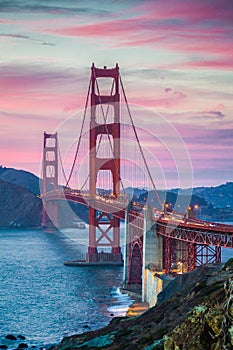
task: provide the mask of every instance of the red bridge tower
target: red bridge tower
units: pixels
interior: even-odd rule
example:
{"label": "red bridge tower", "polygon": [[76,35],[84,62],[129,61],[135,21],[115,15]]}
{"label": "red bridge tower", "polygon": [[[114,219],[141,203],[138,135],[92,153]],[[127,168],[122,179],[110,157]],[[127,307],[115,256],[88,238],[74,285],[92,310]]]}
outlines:
{"label": "red bridge tower", "polygon": [[[57,137],[57,133],[53,134],[48,134],[44,132],[43,157],[42,194],[45,195],[48,191],[57,190],[58,188],[58,148],[57,144],[58,142]],[[43,200],[42,219],[42,226],[47,228],[52,227],[58,227],[58,200],[51,200],[49,201]]]}
{"label": "red bridge tower", "polygon": [[[90,132],[89,137],[90,143],[89,164],[90,168],[89,181],[90,198],[91,198],[89,210],[89,243],[87,256],[86,258],[88,262],[113,262],[118,263],[122,262],[122,257],[120,245],[120,220],[109,213],[101,211],[95,209],[95,203],[97,176],[99,171],[110,171],[112,176],[112,194],[116,199],[120,193],[120,115],[119,104],[120,100],[119,89],[119,68],[117,63],[115,68],[109,69],[105,67],[102,69],[96,68],[93,63],[91,78],[91,109]],[[98,156],[98,148],[97,143],[98,135],[101,139],[106,134],[109,141],[109,146],[111,149],[111,157],[104,157]],[[112,78],[114,85],[114,91],[109,95],[101,95],[98,86],[98,78]],[[114,118],[111,123],[107,123],[107,118],[103,116],[103,123],[99,123],[97,110],[104,111],[103,104],[113,108]],[[111,253],[102,253],[98,251],[98,247],[111,247]]]}

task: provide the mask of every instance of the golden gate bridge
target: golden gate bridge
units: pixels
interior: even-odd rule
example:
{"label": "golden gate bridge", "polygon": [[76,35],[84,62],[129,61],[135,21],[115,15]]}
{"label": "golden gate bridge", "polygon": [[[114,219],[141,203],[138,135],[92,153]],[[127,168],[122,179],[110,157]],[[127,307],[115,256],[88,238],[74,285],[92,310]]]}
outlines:
{"label": "golden gate bridge", "polygon": [[[59,201],[66,201],[78,203],[86,206],[89,210],[89,239],[86,264],[124,264],[124,282],[127,287],[143,284],[143,277],[145,270],[149,264],[153,264],[155,271],[166,274],[191,271],[202,264],[211,263],[217,263],[221,261],[221,248],[233,248],[233,226],[199,220],[184,213],[171,212],[166,209],[164,201],[160,199],[137,133],[120,74],[118,64],[113,68],[96,68],[93,63],[91,70],[91,74],[79,139],[78,140],[74,158],[69,175],[66,177],[59,150],[57,133],[49,134],[44,132],[42,189],[43,211],[42,225],[47,228],[52,226],[59,227]],[[122,95],[123,97],[140,156],[140,161],[144,168],[155,195],[156,206],[135,200],[131,201],[126,193],[122,173],[122,156],[121,141],[122,137],[120,100]],[[71,188],[70,184],[81,147],[85,120],[88,112],[89,101],[90,101],[89,144],[89,171],[83,185],[77,189]],[[125,241],[124,260],[121,250],[120,241],[120,223],[125,220]],[[101,79],[113,81],[109,94],[102,94],[99,85]],[[65,184],[62,188],[58,182],[58,166],[59,162],[65,179]],[[135,176],[140,171],[131,169],[131,173]],[[101,250],[106,247],[111,249],[108,253]],[[89,184],[89,188],[85,191],[83,186]]]}

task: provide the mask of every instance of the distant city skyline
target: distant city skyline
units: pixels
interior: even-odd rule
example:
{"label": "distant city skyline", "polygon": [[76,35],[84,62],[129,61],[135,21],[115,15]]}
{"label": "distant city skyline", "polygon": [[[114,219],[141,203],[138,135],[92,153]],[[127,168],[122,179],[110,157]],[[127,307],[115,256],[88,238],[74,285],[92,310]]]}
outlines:
{"label": "distant city skyline", "polygon": [[[185,172],[186,166],[185,160],[190,156],[191,161],[186,167],[193,169],[193,186],[213,186],[233,180],[233,127],[232,70],[233,66],[232,55],[233,48],[232,37],[233,9],[232,2],[227,0],[199,0],[111,1],[82,1],[66,0],[26,1],[14,0],[10,2],[1,1],[0,30],[1,55],[0,60],[0,88],[1,92],[0,107],[0,132],[1,166],[27,170],[39,176],[42,153],[43,131],[52,132],[62,127],[69,116],[77,115],[69,141],[69,131],[66,130],[67,140],[71,147],[75,134],[79,135],[82,113],[85,103],[92,61],[98,67],[114,67],[118,61],[128,100],[134,110],[143,111],[143,118],[138,111],[135,116],[135,124],[146,131],[141,133],[143,146],[147,151],[152,152],[158,163],[156,168],[153,161],[149,165],[154,170],[155,184],[157,171],[165,177],[167,188],[178,187],[179,174],[174,174],[178,162]],[[177,143],[172,147],[172,129],[185,145],[174,150]],[[167,157],[156,143],[156,138],[160,140],[167,152]],[[187,181],[181,181],[181,187],[186,187]],[[168,127],[171,133],[166,135]]]}

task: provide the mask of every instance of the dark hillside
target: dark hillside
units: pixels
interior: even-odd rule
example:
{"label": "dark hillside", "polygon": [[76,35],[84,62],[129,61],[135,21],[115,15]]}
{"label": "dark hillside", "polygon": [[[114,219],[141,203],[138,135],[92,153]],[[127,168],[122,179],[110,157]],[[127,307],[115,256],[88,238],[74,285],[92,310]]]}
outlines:
{"label": "dark hillside", "polygon": [[41,225],[41,216],[42,206],[41,199],[39,198],[28,190],[21,186],[4,181],[0,180],[0,227],[36,227]]}
{"label": "dark hillside", "polygon": [[0,180],[1,180],[16,184],[24,187],[30,191],[34,194],[40,194],[39,182],[39,178],[33,174],[29,172],[23,170],[19,170],[12,168],[8,168],[0,166]]}
{"label": "dark hillside", "polygon": [[[193,194],[201,198],[203,198],[208,204],[212,203],[213,207],[220,208],[233,208],[233,182],[227,182],[227,183],[219,185],[220,186],[202,187],[197,187],[193,188]],[[180,193],[184,195],[190,190],[186,189],[182,189],[181,188]],[[170,191],[177,193],[178,189],[173,189]]]}
{"label": "dark hillside", "polygon": [[212,203],[214,207],[224,208],[225,207],[229,207],[233,208],[233,182],[227,182],[226,184],[222,184],[218,186],[214,187],[200,187],[194,188],[193,193],[194,193],[198,196],[204,198],[207,202],[208,203]]}

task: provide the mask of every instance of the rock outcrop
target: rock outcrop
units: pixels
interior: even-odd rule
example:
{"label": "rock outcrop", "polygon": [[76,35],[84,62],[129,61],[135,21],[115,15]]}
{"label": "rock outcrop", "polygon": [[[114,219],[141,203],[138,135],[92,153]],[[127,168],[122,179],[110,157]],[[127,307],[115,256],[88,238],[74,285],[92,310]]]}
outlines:
{"label": "rock outcrop", "polygon": [[161,293],[158,304],[140,316],[132,318],[114,318],[108,326],[99,330],[64,338],[61,344],[52,348],[54,350],[90,349],[133,350],[218,350],[229,350],[233,348],[233,259],[231,259],[225,264],[203,266],[188,274],[180,275]]}

